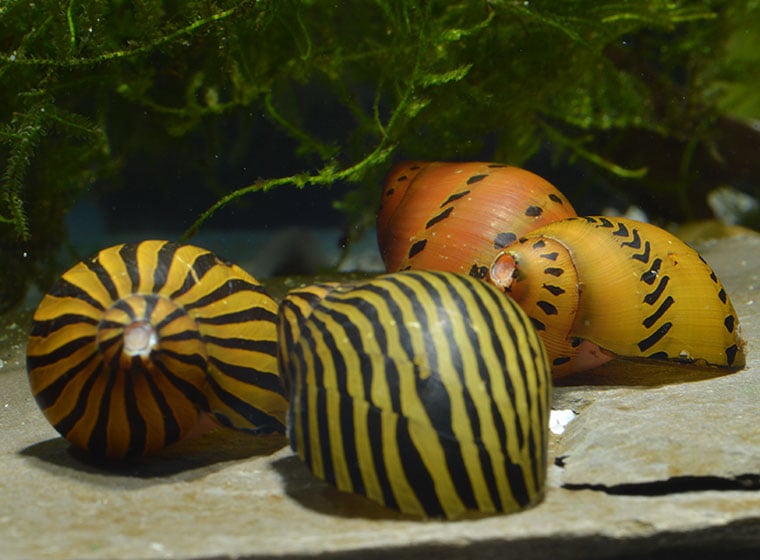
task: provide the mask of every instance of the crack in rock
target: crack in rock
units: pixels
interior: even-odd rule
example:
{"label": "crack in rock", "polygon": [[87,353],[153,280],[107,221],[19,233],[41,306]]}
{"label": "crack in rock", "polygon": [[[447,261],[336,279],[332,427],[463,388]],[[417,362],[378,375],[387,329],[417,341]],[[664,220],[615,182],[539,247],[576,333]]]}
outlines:
{"label": "crack in rock", "polygon": [[715,490],[720,491],[760,491],[760,474],[748,473],[733,477],[707,476],[677,476],[664,480],[636,483],[627,483],[611,485],[583,483],[571,483],[563,484],[562,488],[569,490],[588,490],[599,491],[611,495],[661,496],[680,493]]}

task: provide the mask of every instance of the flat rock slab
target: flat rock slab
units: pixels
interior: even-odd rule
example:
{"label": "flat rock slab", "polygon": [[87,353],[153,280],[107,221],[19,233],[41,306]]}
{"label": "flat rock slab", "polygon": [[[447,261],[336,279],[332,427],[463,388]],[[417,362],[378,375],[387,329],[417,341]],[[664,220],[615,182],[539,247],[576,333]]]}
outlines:
{"label": "flat rock slab", "polygon": [[158,456],[115,468],[94,464],[74,450],[47,424],[31,396],[25,376],[24,353],[29,314],[6,320],[0,330],[0,558],[175,558],[346,557],[381,558],[416,558],[425,553],[439,558],[601,558],[615,556],[665,557],[675,552],[688,552],[693,559],[731,552],[730,558],[756,558],[760,547],[760,236],[745,236],[711,243],[700,248],[723,281],[739,313],[748,351],[748,367],[739,373],[715,377],[696,370],[617,362],[570,380],[555,389],[554,409],[573,410],[577,416],[551,442],[548,492],[543,503],[523,513],[451,522],[411,520],[357,497],[343,494],[313,478],[278,435],[258,439],[220,431],[179,445]]}

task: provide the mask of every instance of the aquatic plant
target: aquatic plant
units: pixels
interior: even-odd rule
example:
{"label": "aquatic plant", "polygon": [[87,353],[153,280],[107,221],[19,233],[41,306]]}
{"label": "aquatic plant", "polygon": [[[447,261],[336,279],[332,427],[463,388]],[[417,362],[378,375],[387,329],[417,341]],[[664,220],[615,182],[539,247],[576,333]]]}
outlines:
{"label": "aquatic plant", "polygon": [[[41,257],[64,238],[63,215],[85,189],[133,188],[136,199],[147,194],[121,179],[137,159],[147,166],[179,157],[196,162],[214,204],[186,221],[188,238],[223,206],[287,184],[295,187],[349,185],[334,202],[353,226],[370,223],[383,176],[393,158],[460,159],[483,157],[521,165],[544,148],[559,163],[582,168],[587,189],[591,180],[671,220],[704,214],[705,193],[720,182],[737,184],[760,175],[756,161],[757,133],[744,122],[759,115],[760,97],[753,82],[760,58],[754,46],[760,36],[760,7],[756,0],[639,1],[555,0],[514,1],[320,0],[110,0],[7,0],[0,8],[0,250],[3,266],[2,290],[21,283],[3,276],[23,270],[46,283]],[[218,158],[235,163],[269,143],[272,128],[288,138],[292,153],[280,154],[288,166],[269,176],[251,167],[230,182],[219,177]],[[175,199],[185,187],[180,182],[162,187]],[[243,124],[229,131],[231,122],[254,122],[253,133]],[[14,297],[0,293],[2,303]]]}

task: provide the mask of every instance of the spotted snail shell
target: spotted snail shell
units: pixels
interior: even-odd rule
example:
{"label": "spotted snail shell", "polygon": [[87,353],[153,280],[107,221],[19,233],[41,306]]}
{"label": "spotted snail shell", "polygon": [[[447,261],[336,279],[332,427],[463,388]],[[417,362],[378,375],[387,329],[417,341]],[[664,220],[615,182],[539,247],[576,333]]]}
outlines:
{"label": "spotted snail shell", "polygon": [[727,294],[716,275],[698,253],[676,237],[653,225],[628,219],[596,216],[565,219],[534,230],[499,253],[490,267],[490,281],[508,292],[525,310],[542,336],[556,377],[595,366],[616,356],[659,359],[738,369],[744,366],[745,359],[737,315]]}
{"label": "spotted snail shell", "polygon": [[280,306],[280,366],[291,397],[287,426],[292,447],[315,475],[344,491],[360,494],[387,506],[415,516],[456,517],[468,512],[512,512],[538,501],[542,495],[546,473],[547,434],[551,384],[549,366],[540,339],[521,308],[486,283],[467,276],[441,272],[413,271],[390,274],[352,285],[316,285],[291,292]]}
{"label": "spotted snail shell", "polygon": [[378,242],[386,268],[390,272],[412,268],[456,272],[485,279],[494,253],[533,229],[556,220],[576,215],[569,201],[550,183],[537,175],[517,167],[494,163],[477,162],[459,163],[435,162],[406,162],[395,167],[388,176],[377,221]]}
{"label": "spotted snail shell", "polygon": [[278,376],[276,352],[276,303],[251,276],[235,265],[225,263],[208,250],[159,240],[113,246],[66,271],[44,298],[35,313],[28,343],[27,365],[33,395],[49,421],[71,443],[94,454],[114,458],[152,453],[183,438],[195,428],[203,414],[210,415],[220,424],[252,433],[283,431],[287,405]]}

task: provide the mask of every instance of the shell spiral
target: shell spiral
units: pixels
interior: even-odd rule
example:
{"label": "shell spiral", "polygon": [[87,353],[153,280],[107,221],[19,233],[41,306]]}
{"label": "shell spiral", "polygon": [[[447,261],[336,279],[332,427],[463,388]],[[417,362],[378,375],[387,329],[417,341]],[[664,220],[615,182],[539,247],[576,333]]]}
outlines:
{"label": "shell spiral", "polygon": [[556,377],[589,368],[617,356],[666,360],[740,370],[745,365],[744,344],[739,333],[739,321],[730,299],[717,276],[699,254],[675,236],[653,225],[622,218],[596,216],[565,219],[534,230],[499,253],[490,267],[489,278],[496,285],[504,289],[523,307],[542,336]]}
{"label": "shell spiral", "polygon": [[482,279],[486,278],[494,253],[530,231],[547,223],[577,215],[564,195],[546,180],[524,169],[496,163],[477,162],[459,163],[437,162],[406,162],[398,165],[391,171],[387,179],[377,220],[378,242],[388,272],[410,269],[439,270],[467,274]]}
{"label": "shell spiral", "polygon": [[291,445],[312,472],[343,491],[356,493],[410,515],[454,518],[468,512],[513,512],[541,499],[545,482],[551,383],[549,367],[541,341],[523,311],[492,287],[472,277],[444,272],[407,271],[349,285],[320,284],[291,292],[280,306],[280,362],[283,379],[290,393],[288,428]]}
{"label": "shell spiral", "polygon": [[28,342],[27,363],[32,393],[48,420],[71,443],[94,454],[114,458],[152,453],[188,436],[204,415],[209,415],[219,424],[254,433],[284,430],[286,403],[279,379],[276,354],[276,303],[251,276],[235,265],[225,263],[208,250],[159,240],[110,247],[65,272],[37,308]]}

